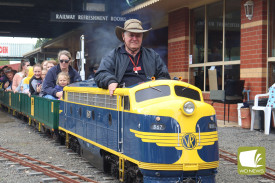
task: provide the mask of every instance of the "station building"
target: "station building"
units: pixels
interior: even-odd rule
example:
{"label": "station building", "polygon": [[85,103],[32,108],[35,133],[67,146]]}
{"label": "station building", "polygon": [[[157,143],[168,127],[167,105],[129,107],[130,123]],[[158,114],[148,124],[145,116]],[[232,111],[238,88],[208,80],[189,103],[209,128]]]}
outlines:
{"label": "station building", "polygon": [[34,44],[28,43],[22,43],[18,42],[18,43],[5,42],[0,39],[0,61],[21,61],[22,57],[23,59],[23,54],[30,51],[34,49]]}
{"label": "station building", "polygon": [[[121,11],[121,16],[124,16],[136,14],[144,22],[144,26],[153,28],[148,39],[144,40],[144,45],[155,49],[166,63],[172,78],[181,76],[185,82],[188,82],[200,88],[203,92],[203,96],[206,102],[212,104],[210,97],[210,85],[211,81],[208,70],[216,69],[217,90],[224,90],[226,81],[230,79],[239,80],[244,80],[245,100],[253,100],[256,94],[266,93],[268,89],[275,81],[275,4],[274,0],[191,0],[135,0],[133,1],[127,0],[128,6]],[[24,55],[26,58],[36,56],[38,60],[47,59],[47,54],[51,56],[61,49],[67,49],[75,56],[76,51],[80,49],[79,38],[83,33],[86,39],[85,44],[85,55],[87,62],[87,66],[100,62],[101,58],[107,50],[120,44],[115,38],[114,27],[123,22],[114,22],[102,29],[102,24],[87,24],[82,27],[73,30],[52,40],[41,47]],[[238,121],[237,108],[237,104],[232,104],[228,113],[228,105],[226,105],[226,116],[229,114],[230,121]],[[224,105],[221,103],[214,103],[218,120],[224,120]],[[248,11],[244,10],[248,7]]]}

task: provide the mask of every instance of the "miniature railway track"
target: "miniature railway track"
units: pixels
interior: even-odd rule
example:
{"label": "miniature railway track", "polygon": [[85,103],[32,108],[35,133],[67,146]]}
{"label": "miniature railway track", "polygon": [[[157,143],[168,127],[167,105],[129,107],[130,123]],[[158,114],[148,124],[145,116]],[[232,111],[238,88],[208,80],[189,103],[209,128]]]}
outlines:
{"label": "miniature railway track", "polygon": [[[224,159],[225,160],[233,163],[237,165],[238,164],[237,155],[234,154],[221,149],[219,149],[220,155],[219,153],[219,157]],[[266,173],[262,175],[261,176],[268,179],[275,180],[275,170],[271,168],[267,167],[266,168]]]}
{"label": "miniature railway track", "polygon": [[[58,180],[65,183],[79,183],[80,181],[97,183],[96,181],[64,169],[39,160],[33,158],[26,155],[25,155],[0,147],[0,156],[14,162],[21,164],[22,166],[29,167],[34,170],[38,172],[41,172],[46,175],[50,177],[56,178]],[[66,173],[65,175],[63,174],[56,173],[55,171],[61,171]],[[76,178],[80,180],[75,180],[68,176],[72,176]],[[21,158],[24,158],[28,160],[24,160]],[[51,168],[53,170],[47,169],[47,168]],[[38,163],[39,164],[35,164],[34,162]],[[46,169],[45,166],[47,167]]]}

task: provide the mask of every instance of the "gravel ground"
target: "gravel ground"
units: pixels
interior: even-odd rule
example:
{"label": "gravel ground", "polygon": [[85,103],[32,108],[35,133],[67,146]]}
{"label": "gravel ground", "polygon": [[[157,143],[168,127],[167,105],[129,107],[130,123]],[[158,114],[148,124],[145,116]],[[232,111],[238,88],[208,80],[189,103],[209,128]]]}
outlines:
{"label": "gravel ground", "polygon": [[[4,113],[0,111],[0,146],[21,153],[25,153],[32,157],[37,158],[42,161],[48,161],[55,165],[62,165],[65,167],[60,167],[69,170],[78,170],[78,174],[85,175],[92,175],[96,178],[93,180],[102,180],[102,177],[109,177],[111,176],[102,173],[96,174],[92,171],[99,171],[94,168],[87,168],[92,165],[81,162],[85,160],[76,155],[68,155],[67,153],[72,152],[65,148],[61,148],[55,144],[53,140],[38,132],[33,128],[27,125],[27,123],[20,120]],[[37,183],[42,182],[42,178],[49,178],[46,176],[32,176],[28,175],[28,172],[33,172],[32,170],[22,171],[18,171],[17,168],[21,166],[17,165],[7,165],[7,162],[0,162],[0,183]],[[104,182],[115,183],[119,181],[111,180],[113,181],[101,181]]]}
{"label": "gravel ground", "polygon": [[[89,164],[81,162],[84,159],[77,159],[77,156],[67,154],[68,151],[63,148],[60,148],[55,145],[51,139],[44,137],[26,124],[27,123],[0,111],[0,145],[4,148],[9,148],[12,150],[16,150],[20,153],[26,153],[33,157],[36,156],[42,161],[49,161],[56,165],[64,165],[64,168],[70,170],[78,170],[81,175],[91,175],[95,176],[97,180],[106,175],[99,174],[94,174],[91,168],[87,168]],[[266,165],[271,168],[275,169],[275,136],[274,131],[269,135],[264,135],[263,132],[254,131],[252,132],[246,129],[235,127],[218,127],[219,139],[219,147],[222,149],[232,153],[237,153],[238,147],[243,146],[261,146],[266,148]],[[237,183],[271,182],[260,176],[256,176],[238,175],[237,166],[221,160],[216,179],[218,183]],[[27,174],[30,170],[19,172],[14,165],[8,165],[4,162],[0,162],[0,183],[36,183],[41,182],[42,178],[47,176],[31,176]],[[109,181],[112,182],[119,182],[117,181]]]}
{"label": "gravel ground", "polygon": [[[265,135],[264,132],[255,131],[251,131],[247,129],[243,129],[239,127],[219,127],[218,130],[219,144],[219,148],[238,155],[238,148],[243,146],[252,147],[265,147],[266,153],[266,166],[270,168],[275,169],[275,138],[274,129],[269,135]],[[238,174],[238,170],[236,165],[231,165],[224,161],[220,161],[220,165],[218,169],[217,180],[218,183],[223,182],[245,183],[264,182],[273,182],[260,176],[254,176],[242,175]]]}

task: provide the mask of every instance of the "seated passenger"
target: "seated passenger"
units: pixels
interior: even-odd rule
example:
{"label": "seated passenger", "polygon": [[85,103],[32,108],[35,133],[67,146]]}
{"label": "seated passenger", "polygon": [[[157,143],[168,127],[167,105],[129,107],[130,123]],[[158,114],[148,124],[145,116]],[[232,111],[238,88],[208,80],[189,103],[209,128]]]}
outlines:
{"label": "seated passenger", "polygon": [[21,86],[22,90],[21,88],[22,93],[29,94],[29,82],[30,80],[33,76],[33,68],[34,67],[30,66],[28,68],[28,74],[26,78],[24,78],[23,83],[22,87],[23,86],[22,88]]}
{"label": "seated passenger", "polygon": [[42,70],[47,70],[47,66],[48,60],[44,60],[41,64],[42,68]]}
{"label": "seated passenger", "polygon": [[56,84],[57,76],[60,72],[67,72],[70,77],[70,83],[76,82],[77,81],[81,81],[81,78],[79,74],[70,64],[72,58],[70,52],[66,51],[67,50],[63,50],[58,53],[58,59],[60,63],[49,70],[48,71],[42,85],[42,92],[43,96],[49,95],[53,96],[57,98],[61,98],[63,94],[64,93],[60,91],[58,92],[55,88]]}
{"label": "seated passenger", "polygon": [[14,75],[14,72],[11,67],[7,67],[5,71],[5,74],[7,78],[6,80],[3,80],[3,89],[7,91],[12,91],[12,88],[11,88]]}
{"label": "seated passenger", "polygon": [[4,82],[8,81],[7,80],[7,78],[5,72],[8,66],[4,66],[3,68],[2,66],[2,72],[0,80],[0,88],[3,88]]}
{"label": "seated passenger", "polygon": [[23,91],[23,82],[25,78],[27,78],[29,72],[29,68],[32,66],[28,66],[25,70],[24,75],[24,77],[20,82],[16,90],[17,92],[22,93]]}
{"label": "seated passenger", "polygon": [[[62,97],[63,95],[63,88],[69,84],[70,82],[70,78],[68,74],[69,73],[64,72],[60,72],[57,77],[57,80],[55,88],[57,91],[58,92],[62,92]],[[45,98],[52,99],[60,99],[62,98],[58,98],[50,95],[46,95]]]}
{"label": "seated passenger", "polygon": [[43,81],[44,80],[47,73],[47,70],[43,69],[41,73],[42,83]]}
{"label": "seated passenger", "polygon": [[48,71],[49,70],[53,67],[57,65],[57,62],[54,60],[49,60],[48,59],[46,67]]}
{"label": "seated passenger", "polygon": [[25,71],[30,64],[29,61],[23,60],[22,60],[19,68],[17,73],[15,74],[13,79],[12,88],[13,92],[18,92],[19,90],[19,88],[18,87],[21,81],[25,76]]}
{"label": "seated passenger", "polygon": [[96,64],[95,65],[89,68],[90,73],[91,73],[89,77],[88,76],[88,80],[94,80],[95,74],[97,71],[99,66],[100,65]]}
{"label": "seated passenger", "polygon": [[41,91],[42,81],[41,75],[42,67],[40,64],[37,64],[33,66],[33,70],[34,74],[32,78],[30,79],[29,84],[29,93],[30,95],[28,96],[33,95],[39,95],[40,91]]}

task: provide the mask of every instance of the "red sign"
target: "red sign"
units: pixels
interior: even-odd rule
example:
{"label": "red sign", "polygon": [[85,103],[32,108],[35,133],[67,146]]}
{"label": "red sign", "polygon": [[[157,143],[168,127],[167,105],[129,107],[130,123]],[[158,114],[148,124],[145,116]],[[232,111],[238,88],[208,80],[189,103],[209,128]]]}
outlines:
{"label": "red sign", "polygon": [[0,54],[8,54],[8,46],[0,46]]}

